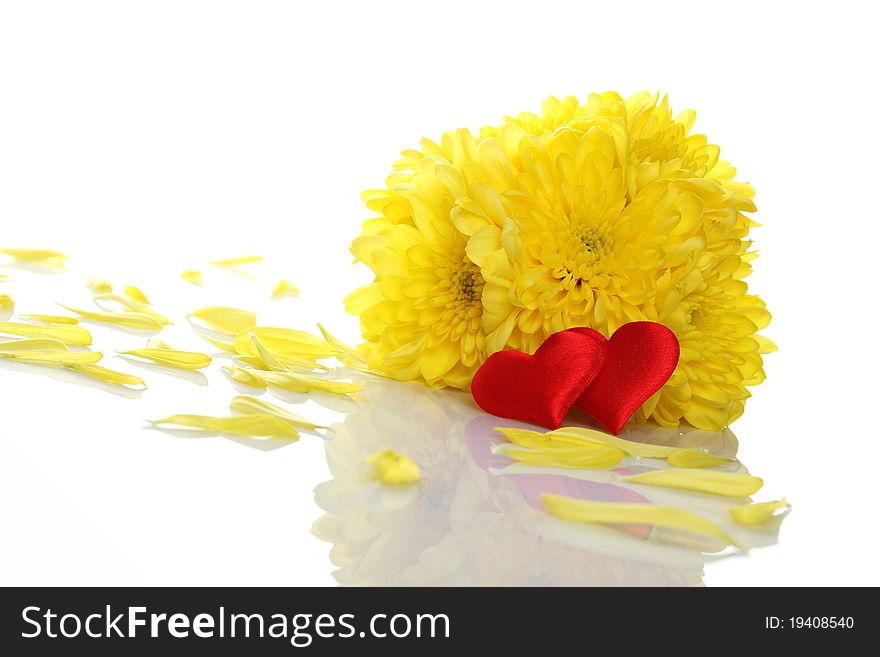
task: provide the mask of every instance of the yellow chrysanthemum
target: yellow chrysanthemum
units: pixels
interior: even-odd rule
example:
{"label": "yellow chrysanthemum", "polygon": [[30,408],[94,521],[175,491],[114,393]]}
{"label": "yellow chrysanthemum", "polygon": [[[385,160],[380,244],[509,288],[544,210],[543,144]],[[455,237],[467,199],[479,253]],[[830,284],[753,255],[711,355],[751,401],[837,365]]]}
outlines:
{"label": "yellow chrysanthemum", "polygon": [[[556,132],[545,141],[532,138],[520,140],[518,149],[523,171],[517,176],[515,189],[495,196],[504,209],[503,225],[466,223],[458,220],[457,226],[470,237],[466,254],[480,267],[487,282],[484,289],[485,321],[490,352],[509,346],[533,353],[550,334],[574,326],[591,326],[608,335],[625,322],[644,318],[643,306],[653,298],[657,271],[686,260],[694,227],[699,224],[701,205],[698,196],[663,179],[644,186],[628,200],[625,183],[626,171],[613,135],[597,124],[584,133],[569,130]],[[506,126],[499,135],[504,140]]]}
{"label": "yellow chrysanthemum", "polygon": [[467,237],[450,222],[449,215],[456,198],[440,180],[444,173],[458,175],[445,164],[424,159],[410,182],[396,185],[385,220],[365,226],[364,234],[355,240],[352,250],[356,257],[370,266],[376,274],[376,282],[354,291],[346,300],[347,311],[360,315],[370,367],[402,380],[419,379],[433,386],[467,388],[473,374],[486,357],[482,299],[484,280],[479,268],[466,256]]}
{"label": "yellow chrysanthemum", "polygon": [[365,202],[379,217],[367,221],[351,250],[377,274],[374,283],[350,295],[347,308],[360,316],[371,367],[400,379],[418,379],[437,386],[467,387],[473,373],[488,354],[507,347],[532,352],[552,333],[574,326],[591,326],[608,335],[625,322],[645,319],[662,322],[676,332],[683,348],[679,366],[669,382],[640,409],[636,417],[675,427],[682,419],[700,428],[719,429],[741,415],[748,387],[763,381],[762,354],[773,349],[772,343],[756,334],[770,319],[762,301],[749,293],[743,279],[751,270],[748,231],[754,224],[744,213],[754,210],[752,187],[735,179],[736,172],[704,135],[690,135],[695,116],[691,110],[673,117],[666,100],[643,92],[626,99],[614,93],[591,94],[584,105],[574,98],[547,100],[540,115],[524,113],[482,129],[479,138],[464,130],[445,133],[439,143],[423,139],[420,151],[404,151],[384,189],[364,193]]}

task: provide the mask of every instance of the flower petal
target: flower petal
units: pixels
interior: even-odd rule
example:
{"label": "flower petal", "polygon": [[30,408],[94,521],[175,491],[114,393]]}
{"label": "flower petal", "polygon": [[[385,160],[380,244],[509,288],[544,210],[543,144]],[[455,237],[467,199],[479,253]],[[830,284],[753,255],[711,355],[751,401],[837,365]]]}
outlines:
{"label": "flower petal", "polygon": [[701,470],[681,469],[666,469],[649,471],[620,478],[625,482],[700,492],[729,497],[747,497],[758,491],[763,485],[763,479],[745,474]]}

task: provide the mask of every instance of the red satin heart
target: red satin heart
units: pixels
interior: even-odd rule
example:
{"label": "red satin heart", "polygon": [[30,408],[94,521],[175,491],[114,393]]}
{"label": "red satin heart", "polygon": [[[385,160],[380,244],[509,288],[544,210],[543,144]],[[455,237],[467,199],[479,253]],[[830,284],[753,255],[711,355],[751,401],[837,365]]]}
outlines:
{"label": "red satin heart", "polygon": [[659,323],[644,321],[626,323],[618,328],[606,343],[604,366],[575,402],[575,406],[585,411],[613,433],[618,434],[626,422],[643,403],[665,384],[677,366],[680,350],[678,340],[672,331]]}
{"label": "red satin heart", "polygon": [[476,402],[483,410],[494,415],[530,422],[553,429],[558,428],[574,402],[595,377],[603,365],[606,340],[600,333],[588,328],[575,328],[552,334],[533,355],[513,350],[504,350],[491,355],[476,372],[472,380],[471,391]]}

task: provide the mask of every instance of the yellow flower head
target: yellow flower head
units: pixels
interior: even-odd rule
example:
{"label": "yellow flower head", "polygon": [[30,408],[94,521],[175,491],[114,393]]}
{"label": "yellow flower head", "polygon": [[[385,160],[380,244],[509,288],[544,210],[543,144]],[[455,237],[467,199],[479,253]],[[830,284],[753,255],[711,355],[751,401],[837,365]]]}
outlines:
{"label": "yellow flower head", "polygon": [[643,92],[626,99],[614,93],[591,94],[584,105],[574,98],[546,100],[540,115],[523,113],[482,129],[478,138],[463,130],[445,133],[439,143],[423,139],[421,150],[404,151],[385,188],[364,193],[365,202],[378,216],[366,222],[351,251],[375,272],[375,282],[349,295],[347,309],[360,317],[370,367],[400,379],[421,380],[431,385],[467,388],[474,372],[490,353],[509,347],[533,353],[550,334],[574,326],[590,326],[609,336],[623,323],[645,319],[664,323],[676,333],[682,345],[680,364],[669,382],[640,408],[637,417],[673,427],[683,420],[703,429],[719,429],[741,415],[748,386],[763,381],[762,354],[773,349],[772,342],[754,334],[770,322],[760,298],[748,294],[744,278],[751,270],[748,231],[754,224],[744,213],[754,210],[752,187],[735,179],[735,169],[719,158],[720,150],[702,135],[690,134],[696,116],[691,110],[674,117],[666,100]]}
{"label": "yellow flower head", "polygon": [[356,258],[368,264],[376,275],[376,281],[353,292],[346,300],[347,311],[360,316],[371,367],[403,380],[417,379],[436,386],[468,387],[473,374],[486,357],[482,299],[484,280],[479,268],[466,254],[467,238],[450,220],[450,212],[457,202],[455,190],[448,187],[445,178],[459,179],[461,174],[445,161],[424,158],[408,182],[397,185],[385,198],[388,215],[365,226],[364,234],[355,240],[352,250]]}

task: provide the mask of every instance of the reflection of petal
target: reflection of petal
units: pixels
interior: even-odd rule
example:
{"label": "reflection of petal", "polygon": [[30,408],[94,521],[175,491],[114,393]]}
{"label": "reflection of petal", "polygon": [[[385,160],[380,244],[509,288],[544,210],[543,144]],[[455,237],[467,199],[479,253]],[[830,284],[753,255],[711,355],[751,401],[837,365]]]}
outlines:
{"label": "reflection of petal", "polygon": [[[335,436],[325,443],[332,479],[316,488],[316,502],[326,513],[312,529],[318,537],[332,543],[331,559],[337,567],[336,580],[351,585],[700,585],[705,554],[718,548],[641,525],[627,526],[624,531],[598,526],[582,526],[552,518],[542,510],[540,495],[547,492],[576,498],[615,502],[680,504],[693,494],[626,484],[619,475],[665,467],[658,459],[631,460],[614,471],[558,470],[509,464],[511,459],[492,453],[492,446],[505,440],[493,430],[499,425],[536,428],[480,413],[467,394],[435,390],[420,385],[355,375],[354,381],[364,386],[345,421],[334,426]],[[645,426],[640,433],[628,428],[625,439],[675,447],[695,447],[732,457],[736,452],[736,440],[730,432],[675,431]],[[402,488],[379,485],[366,461],[369,455],[387,448],[409,455],[423,472],[419,484]],[[700,500],[686,507],[695,513],[709,513],[713,522],[728,515],[729,501]],[[739,543],[742,534],[729,531]]]}
{"label": "reflection of petal", "polygon": [[69,369],[52,368],[35,365],[21,364],[8,361],[0,360],[0,369],[8,369],[26,373],[37,374],[58,380],[87,387],[95,388],[119,396],[135,399],[140,397],[145,389],[139,388],[130,388],[125,386],[108,383],[94,377],[79,373]]}
{"label": "reflection of petal", "polygon": [[117,357],[131,364],[144,369],[185,380],[201,386],[208,386],[208,378],[201,372],[188,370],[184,370],[147,362],[119,354]]}

